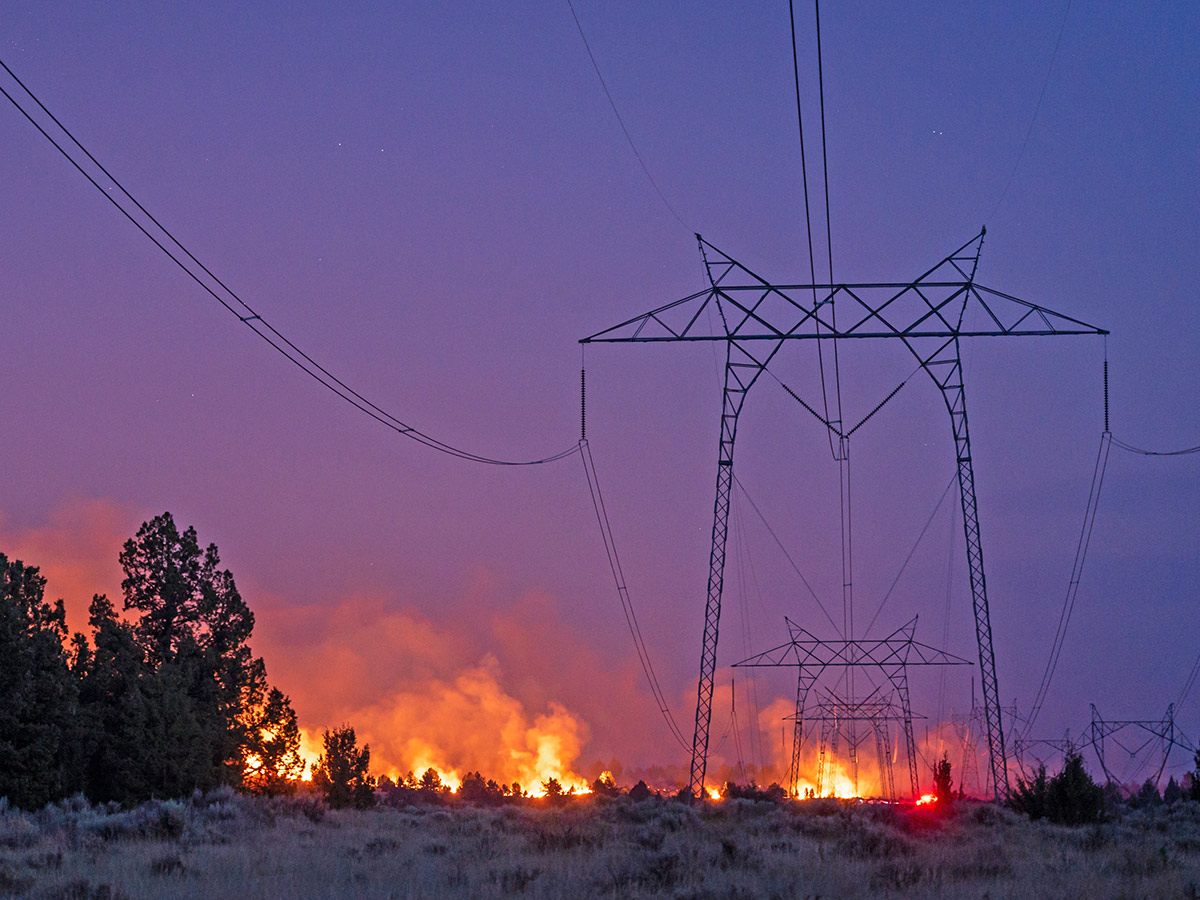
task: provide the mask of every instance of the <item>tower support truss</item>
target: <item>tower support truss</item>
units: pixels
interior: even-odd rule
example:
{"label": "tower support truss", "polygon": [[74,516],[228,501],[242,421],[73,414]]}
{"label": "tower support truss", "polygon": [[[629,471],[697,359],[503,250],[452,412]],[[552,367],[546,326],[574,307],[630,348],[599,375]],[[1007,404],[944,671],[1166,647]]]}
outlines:
{"label": "tower support truss", "polygon": [[[1090,725],[1088,742],[1092,747],[1108,782],[1113,783],[1117,782],[1108,766],[1106,756],[1106,746],[1108,742],[1116,743],[1131,757],[1146,749],[1151,744],[1157,742],[1161,755],[1160,763],[1152,781],[1157,787],[1166,768],[1172,747],[1178,747],[1190,753],[1195,753],[1197,748],[1175,727],[1174,704],[1169,704],[1162,720],[1107,720],[1102,717],[1093,703],[1091,709],[1092,720]],[[1135,734],[1140,743],[1136,748],[1131,748],[1117,738],[1123,732]]]}
{"label": "tower support truss", "polygon": [[[808,723],[819,723],[819,761],[815,781],[815,794],[823,797],[827,785],[832,788],[833,774],[833,760],[838,754],[841,740],[846,738],[850,758],[857,761],[859,748],[866,739],[866,734],[857,732],[854,725],[866,722],[874,739],[880,776],[880,796],[893,801],[897,800],[891,754],[891,745],[888,727],[891,721],[908,722],[911,731],[911,712],[900,708],[890,699],[880,700],[873,697],[864,700],[848,701],[832,695],[818,701],[814,714],[808,717]],[[798,785],[793,785],[792,796],[798,796]],[[912,789],[916,796],[917,786],[914,782]]]}
{"label": "tower support truss", "polygon": [[[734,444],[738,421],[749,389],[786,341],[888,339],[901,341],[938,386],[950,415],[957,463],[978,647],[992,780],[997,797],[1008,796],[1008,776],[995,656],[993,647],[960,352],[961,338],[1108,334],[1102,329],[975,282],[984,229],[979,234],[910,282],[815,284],[775,284],[766,280],[697,235],[710,287],[582,339],[581,343],[640,343],[723,342],[727,349],[717,481],[690,782],[693,797],[703,796],[721,603]],[[850,429],[842,422],[826,423],[842,444],[872,413]]]}
{"label": "tower support truss", "polygon": [[[883,639],[833,640],[821,639],[784,617],[791,639],[785,643],[735,663],[734,667],[797,667],[797,696],[793,730],[793,742],[788,780],[790,796],[799,795],[799,773],[808,693],[826,669],[874,668],[880,672],[896,698],[894,706],[888,699],[886,710],[880,707],[881,701],[873,695],[862,700],[832,697],[845,722],[872,721],[887,713],[901,723],[913,797],[919,796],[919,781],[907,671],[909,666],[969,665],[969,661],[914,640],[916,617]],[[821,717],[807,716],[810,722]]]}

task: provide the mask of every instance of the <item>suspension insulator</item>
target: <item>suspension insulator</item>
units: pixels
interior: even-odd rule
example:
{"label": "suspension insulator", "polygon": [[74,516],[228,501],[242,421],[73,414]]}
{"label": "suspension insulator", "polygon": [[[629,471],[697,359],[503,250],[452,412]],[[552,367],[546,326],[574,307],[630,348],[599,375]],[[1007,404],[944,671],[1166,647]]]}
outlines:
{"label": "suspension insulator", "polygon": [[1109,432],[1109,390],[1108,367],[1108,362],[1105,358],[1103,367],[1104,387],[1104,418],[1105,432]]}

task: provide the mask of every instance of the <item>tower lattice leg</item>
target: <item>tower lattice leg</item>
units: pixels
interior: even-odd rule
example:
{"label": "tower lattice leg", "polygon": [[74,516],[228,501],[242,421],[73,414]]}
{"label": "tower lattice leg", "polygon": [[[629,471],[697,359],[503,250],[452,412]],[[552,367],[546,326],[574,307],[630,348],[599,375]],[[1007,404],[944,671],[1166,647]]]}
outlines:
{"label": "tower lattice leg", "polygon": [[980,526],[977,507],[959,341],[955,338],[943,345],[943,349],[925,364],[926,369],[938,385],[950,415],[956,451],[958,481],[961,501],[984,702],[984,708],[992,782],[997,799],[1007,799],[1009,792],[1007,765],[986,584]]}

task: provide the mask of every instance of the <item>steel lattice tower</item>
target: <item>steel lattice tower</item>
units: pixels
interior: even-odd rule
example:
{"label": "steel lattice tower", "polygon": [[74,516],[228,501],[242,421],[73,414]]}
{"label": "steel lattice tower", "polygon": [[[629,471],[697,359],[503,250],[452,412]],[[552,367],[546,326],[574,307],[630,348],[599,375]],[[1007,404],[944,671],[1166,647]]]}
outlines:
{"label": "steel lattice tower", "polygon": [[[1151,743],[1157,741],[1162,755],[1160,764],[1153,779],[1157,788],[1168,762],[1171,749],[1177,747],[1194,754],[1196,749],[1186,737],[1175,728],[1175,704],[1169,704],[1162,720],[1106,720],[1100,715],[1095,704],[1091,704],[1091,721],[1088,743],[1092,746],[1108,783],[1116,782],[1106,763],[1105,748],[1107,740],[1112,740],[1131,756],[1137,755]],[[1126,730],[1137,733],[1143,742],[1139,748],[1132,749],[1120,743],[1112,736]]]}
{"label": "steel lattice tower", "polygon": [[[897,698],[899,712],[896,718],[901,724],[910,774],[910,783],[914,798],[920,794],[907,669],[911,666],[970,665],[967,660],[914,640],[916,617],[883,639],[822,640],[784,617],[791,638],[788,642],[735,663],[733,667],[797,667],[796,711],[793,717],[793,740],[788,779],[790,794],[796,797],[808,694],[826,669],[873,668],[879,670]],[[860,720],[872,723],[881,716],[894,711],[890,704],[884,711],[871,706],[880,702],[870,697],[860,701],[834,697],[833,701],[843,709],[843,720]]]}
{"label": "steel lattice tower", "polygon": [[[955,448],[993,784],[999,797],[1008,796],[1008,778],[963,379],[960,340],[971,337],[1103,335],[1108,331],[974,282],[986,228],[980,233],[912,281],[888,283],[772,284],[696,234],[709,282],[708,288],[582,339],[581,343],[644,343],[717,342],[725,345],[725,364],[716,489],[690,777],[691,795],[701,797],[705,778],[725,562],[725,552],[737,425],[749,390],[785,344],[795,340],[899,339],[939,389],[949,414]],[[843,440],[859,426],[825,423]],[[704,312],[716,310],[717,328]]]}
{"label": "steel lattice tower", "polygon": [[[851,757],[857,757],[858,747],[866,738],[845,727],[849,723],[866,722],[870,727],[875,743],[880,775],[880,796],[896,801],[888,721],[906,721],[911,725],[911,712],[896,706],[890,699],[847,702],[833,695],[818,701],[815,715],[807,715],[805,721],[820,723],[819,760],[815,796],[823,796],[827,749],[831,749],[831,756],[837,755],[839,737],[846,737],[851,745]],[[791,796],[798,796],[797,784],[792,784]]]}

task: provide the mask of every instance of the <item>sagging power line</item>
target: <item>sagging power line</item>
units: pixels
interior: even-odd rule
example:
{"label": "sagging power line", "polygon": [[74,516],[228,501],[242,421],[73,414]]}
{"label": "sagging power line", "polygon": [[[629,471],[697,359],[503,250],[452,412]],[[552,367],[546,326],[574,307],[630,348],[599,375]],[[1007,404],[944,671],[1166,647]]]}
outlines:
{"label": "sagging power line", "polygon": [[[575,445],[544,457],[528,460],[508,460],[474,453],[438,439],[395,416],[354,389],[290,340],[195,256],[161,221],[148,211],[100,161],[96,158],[1,59],[0,66],[48,121],[43,121],[4,86],[0,84],[0,92],[68,162],[146,237],[207,294],[286,359],[325,388],[359,411],[396,433],[434,450],[466,461],[497,466],[529,466],[550,463],[572,455],[580,449]],[[58,139],[51,133],[55,129],[59,135]]]}

